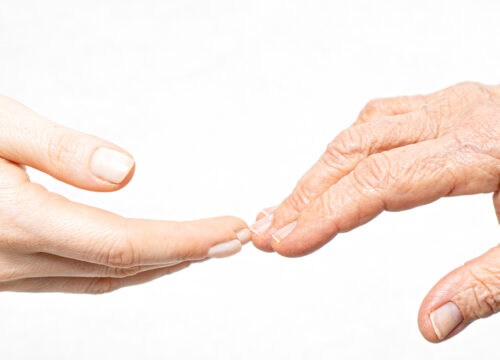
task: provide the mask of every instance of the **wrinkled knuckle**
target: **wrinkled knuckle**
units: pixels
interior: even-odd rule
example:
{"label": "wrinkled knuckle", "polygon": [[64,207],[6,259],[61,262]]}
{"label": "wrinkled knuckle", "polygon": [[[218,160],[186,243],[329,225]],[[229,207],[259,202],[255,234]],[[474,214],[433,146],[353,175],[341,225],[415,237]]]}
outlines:
{"label": "wrinkled knuckle", "polygon": [[456,85],[456,89],[466,92],[481,92],[484,90],[484,86],[476,82],[469,81],[465,81]]}
{"label": "wrinkled knuckle", "polygon": [[472,300],[474,304],[472,312],[475,318],[484,318],[489,316],[495,313],[499,310],[500,300],[500,291],[491,288],[482,283],[476,283],[471,289],[473,295]]}
{"label": "wrinkled knuckle", "polygon": [[462,107],[465,107],[477,101],[490,99],[493,95],[486,86],[476,82],[463,82],[449,89],[449,95],[448,99],[454,106],[459,105]]}
{"label": "wrinkled knuckle", "polygon": [[500,272],[496,269],[491,269],[484,267],[477,268],[477,267],[466,264],[471,284],[464,289],[458,296],[459,300],[462,298],[462,305],[464,308],[467,315],[473,318],[484,318],[496,313],[500,310]]}
{"label": "wrinkled knuckle", "polygon": [[284,205],[292,209],[297,212],[301,211],[309,201],[310,197],[306,188],[300,181],[296,187],[292,194],[285,199]]}
{"label": "wrinkled knuckle", "polygon": [[356,169],[353,173],[354,179],[361,188],[366,188],[374,190],[382,190],[389,186],[392,180],[390,159],[383,153],[377,153],[361,161]]}
{"label": "wrinkled knuckle", "polygon": [[98,278],[93,280],[92,280],[85,289],[85,293],[97,295],[109,293],[117,289],[118,287],[116,282],[111,279],[107,278]]}
{"label": "wrinkled knuckle", "polygon": [[381,111],[382,109],[385,105],[386,100],[381,98],[375,98],[377,99],[372,99],[367,103],[363,109],[363,112],[367,114],[368,115]]}
{"label": "wrinkled knuckle", "polygon": [[122,268],[133,267],[136,263],[136,253],[133,242],[125,237],[120,237],[111,242],[111,246],[109,248],[106,253],[106,257],[105,262],[108,266]]}
{"label": "wrinkled knuckle", "polygon": [[351,127],[340,132],[334,140],[330,143],[328,145],[323,155],[322,160],[328,165],[334,167],[351,155],[362,153],[364,152],[363,145],[363,137],[357,127]]}

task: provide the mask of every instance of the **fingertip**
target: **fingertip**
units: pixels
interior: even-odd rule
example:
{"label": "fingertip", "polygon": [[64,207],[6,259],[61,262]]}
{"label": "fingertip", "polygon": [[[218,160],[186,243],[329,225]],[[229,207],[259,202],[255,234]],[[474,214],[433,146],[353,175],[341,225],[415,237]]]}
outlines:
{"label": "fingertip", "polygon": [[133,177],[135,173],[136,168],[135,161],[130,171],[124,179],[120,183],[116,184],[108,183],[110,185],[102,192],[112,192],[120,190],[129,184]]}
{"label": "fingertip", "polygon": [[135,172],[136,163],[133,157],[127,152],[115,146],[100,146],[94,150],[90,157],[89,169],[94,181],[93,182],[98,184],[97,189],[93,189],[92,183],[89,186],[91,190],[108,192],[112,191],[116,191],[126,186],[132,178]]}
{"label": "fingertip", "polygon": [[428,302],[427,304],[424,300],[419,310],[418,317],[418,324],[419,330],[424,338],[428,341],[432,343],[438,343],[441,341],[436,334],[433,328],[432,321],[431,323],[430,317],[431,309]]}
{"label": "fingertip", "polygon": [[285,257],[298,257],[307,255],[317,250],[334,238],[337,233],[337,227],[333,224],[328,224],[320,220],[311,223],[302,217],[295,222],[290,223],[282,227],[277,231],[272,234],[271,245],[274,251]]}
{"label": "fingertip", "polygon": [[[456,294],[456,290],[459,289],[459,284],[464,281],[460,269],[456,269],[443,278],[431,289],[422,302],[418,315],[418,327],[423,337],[428,341],[432,343],[439,343],[448,339],[454,336],[463,330],[468,324],[463,318],[461,311],[452,301]],[[446,314],[448,315],[443,317],[443,309]],[[452,311],[450,315],[450,307]]]}
{"label": "fingertip", "polygon": [[[439,343],[447,340],[453,337],[464,329],[468,324],[464,322],[463,318],[458,307],[448,300],[443,299],[439,299],[438,306],[432,305],[432,301],[427,303],[424,301],[419,311],[418,320],[418,327],[423,337],[428,341],[432,343]],[[443,309],[449,317],[449,310],[450,306],[457,313],[443,322],[442,315]]]}
{"label": "fingertip", "polygon": [[254,246],[258,249],[265,252],[273,252],[273,248],[271,247],[271,243],[268,239],[264,239],[264,238],[256,234],[255,232],[251,231],[251,240]]}

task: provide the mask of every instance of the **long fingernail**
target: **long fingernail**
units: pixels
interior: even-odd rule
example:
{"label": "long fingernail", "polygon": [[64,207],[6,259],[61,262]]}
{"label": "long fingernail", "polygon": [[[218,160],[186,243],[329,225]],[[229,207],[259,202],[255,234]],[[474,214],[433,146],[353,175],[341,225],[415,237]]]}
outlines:
{"label": "long fingernail", "polygon": [[249,229],[245,229],[241,230],[236,234],[239,241],[243,244],[244,244],[248,243],[251,239],[251,234]]}
{"label": "long fingernail", "polygon": [[463,321],[463,317],[460,311],[456,305],[452,302],[448,302],[432,312],[430,315],[430,319],[436,335],[441,340],[443,339],[454,329]]}
{"label": "long fingernail", "polygon": [[101,147],[94,152],[90,164],[91,170],[96,176],[112,183],[118,184],[122,182],[129,173],[134,164],[134,160],[128,156],[120,152],[107,148]]}
{"label": "long fingernail", "polygon": [[259,235],[265,232],[269,226],[270,226],[273,219],[274,215],[270,215],[265,217],[254,223],[250,228],[251,231],[258,235]]}
{"label": "long fingernail", "polygon": [[272,236],[274,240],[278,243],[279,243],[291,233],[295,227],[297,223],[296,222],[292,222],[274,233]]}
{"label": "long fingernail", "polygon": [[280,205],[275,205],[277,206],[272,206],[264,209],[260,211],[260,213],[266,216],[268,216],[272,214],[279,206]]}
{"label": "long fingernail", "polygon": [[215,245],[209,249],[207,256],[213,258],[220,258],[230,256],[235,254],[239,252],[241,249],[242,244],[241,244],[240,240],[232,240],[227,242]]}

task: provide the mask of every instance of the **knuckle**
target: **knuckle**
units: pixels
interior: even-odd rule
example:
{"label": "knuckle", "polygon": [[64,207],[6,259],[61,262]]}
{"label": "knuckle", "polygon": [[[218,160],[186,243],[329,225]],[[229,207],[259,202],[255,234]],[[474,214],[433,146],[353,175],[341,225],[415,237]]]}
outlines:
{"label": "knuckle", "polygon": [[126,267],[120,268],[121,267],[113,268],[109,268],[106,272],[105,276],[111,277],[114,278],[123,278],[133,276],[137,274],[143,270],[143,266],[136,266],[127,268]]}
{"label": "knuckle", "polygon": [[381,190],[390,186],[394,179],[390,172],[392,168],[390,159],[384,152],[373,155],[361,161],[353,173],[355,182],[362,188],[374,190]]}
{"label": "knuckle", "polygon": [[476,82],[468,81],[463,81],[465,82],[458,83],[454,88],[459,91],[466,92],[481,92],[484,90],[484,86]]}
{"label": "knuckle", "polygon": [[292,194],[285,199],[284,203],[285,207],[290,208],[299,213],[308,203],[311,196],[305,186],[300,182],[299,182],[296,187]]}
{"label": "knuckle", "polygon": [[380,112],[381,105],[383,101],[382,99],[372,99],[364,106],[358,116],[358,118],[356,124],[369,122],[374,115]]}
{"label": "knuckle", "polygon": [[468,312],[475,318],[483,318],[492,315],[500,310],[500,273],[496,270],[492,270],[484,267],[478,270],[470,268],[468,270],[472,283],[464,292],[463,296],[465,296],[468,301]]}
{"label": "knuckle", "polygon": [[328,144],[326,149],[321,159],[327,166],[335,168],[349,157],[362,154],[366,154],[367,150],[363,147],[363,136],[357,127],[351,127],[340,132],[334,140]]}
{"label": "knuckle", "polygon": [[106,252],[105,264],[112,267],[121,268],[128,268],[133,267],[136,263],[136,253],[134,247],[133,242],[126,237],[120,237],[110,242],[111,244]]}
{"label": "knuckle", "polygon": [[370,115],[374,113],[380,112],[385,105],[386,101],[386,99],[378,98],[374,98],[376,99],[371,99],[365,106],[362,111],[364,113],[368,115]]}
{"label": "knuckle", "polygon": [[492,95],[488,88],[481,84],[474,82],[464,82],[448,88],[441,92],[436,93],[435,97],[442,108],[441,113],[449,115],[453,114],[458,110],[466,108],[476,102],[490,99]]}
{"label": "knuckle", "polygon": [[68,134],[61,128],[57,125],[53,125],[53,127],[50,134],[46,140],[46,149],[50,163],[56,166],[67,166],[68,163],[73,163],[77,155],[75,148],[76,144],[68,138]]}
{"label": "knuckle", "polygon": [[84,291],[85,293],[98,295],[100,294],[104,294],[109,293],[119,288],[117,284],[115,280],[114,282],[113,279],[105,278],[98,278],[90,281],[88,285],[86,287]]}

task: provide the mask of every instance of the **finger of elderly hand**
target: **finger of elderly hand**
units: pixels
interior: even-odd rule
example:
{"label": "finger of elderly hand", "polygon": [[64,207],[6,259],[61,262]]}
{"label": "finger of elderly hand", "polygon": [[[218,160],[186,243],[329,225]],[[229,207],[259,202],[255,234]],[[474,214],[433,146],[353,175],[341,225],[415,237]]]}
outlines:
{"label": "finger of elderly hand", "polygon": [[426,97],[421,95],[414,96],[407,96],[388,98],[375,99],[368,102],[358,116],[357,121],[352,125],[359,125],[381,118],[396,115],[412,112],[418,109],[426,104]]}
{"label": "finger of elderly hand", "polygon": [[300,256],[312,252],[326,243],[339,232],[348,231],[369,221],[384,210],[395,211],[404,210],[431,202],[443,196],[491,192],[497,189],[499,179],[498,170],[498,161],[490,156],[479,153],[460,143],[455,136],[446,136],[441,138],[399,148],[373,155],[364,160],[348,175],[343,178],[320,197],[307,206],[295,222],[289,223],[273,234],[272,246],[275,251],[285,256]]}
{"label": "finger of elderly hand", "polygon": [[439,342],[454,336],[475,320],[487,317],[500,311],[500,247],[495,247],[479,257],[469,262],[450,273],[438,282],[423,301],[419,312],[418,321],[421,333],[428,341]]}
{"label": "finger of elderly hand", "polygon": [[133,276],[121,278],[103,277],[92,277],[88,278],[82,277],[59,277],[33,278],[17,280],[0,283],[0,291],[29,292],[63,292],[76,293],[99,294],[108,293],[121,288],[141,284],[175,272],[183,269],[189,266],[191,262],[183,262],[173,266],[146,271]]}
{"label": "finger of elderly hand", "polygon": [[435,111],[428,109],[421,109],[414,112],[385,119],[378,119],[362,125],[351,127],[339,134],[329,146],[318,162],[300,179],[294,190],[270,216],[259,221],[252,226],[253,232],[252,240],[257,247],[263,250],[271,251],[271,234],[286,224],[296,219],[299,213],[313,200],[317,198],[350,172],[363,160],[372,154],[438,137],[441,129],[440,119]]}
{"label": "finger of elderly hand", "polygon": [[21,164],[36,168],[53,176],[58,179],[78,187],[95,191],[113,191],[121,188],[127,184],[133,175],[135,165],[131,155],[115,145],[101,139],[64,127],[46,119],[19,103],[6,97],[0,96],[0,141],[3,145],[0,149],[0,157]]}
{"label": "finger of elderly hand", "polygon": [[128,219],[103,210],[72,202],[59,195],[49,192],[37,184],[27,183],[20,190],[20,204],[11,208],[11,217],[17,227],[23,232],[15,243],[27,251],[48,253],[64,257],[115,267],[130,267],[144,265],[164,264],[173,261],[196,260],[208,257],[219,257],[232,255],[241,249],[241,244],[247,242],[250,236],[247,226],[242,220],[231,216],[183,222]]}
{"label": "finger of elderly hand", "polygon": [[448,113],[450,115],[458,112],[475,102],[489,99],[493,96],[500,96],[500,91],[498,86],[488,86],[473,82],[463,82],[432,93],[424,96],[419,95],[415,96],[405,96],[401,97],[376,99],[370,101],[363,109],[354,125],[358,125],[384,117],[412,112],[417,110],[425,106],[431,106],[439,110],[444,114]]}

